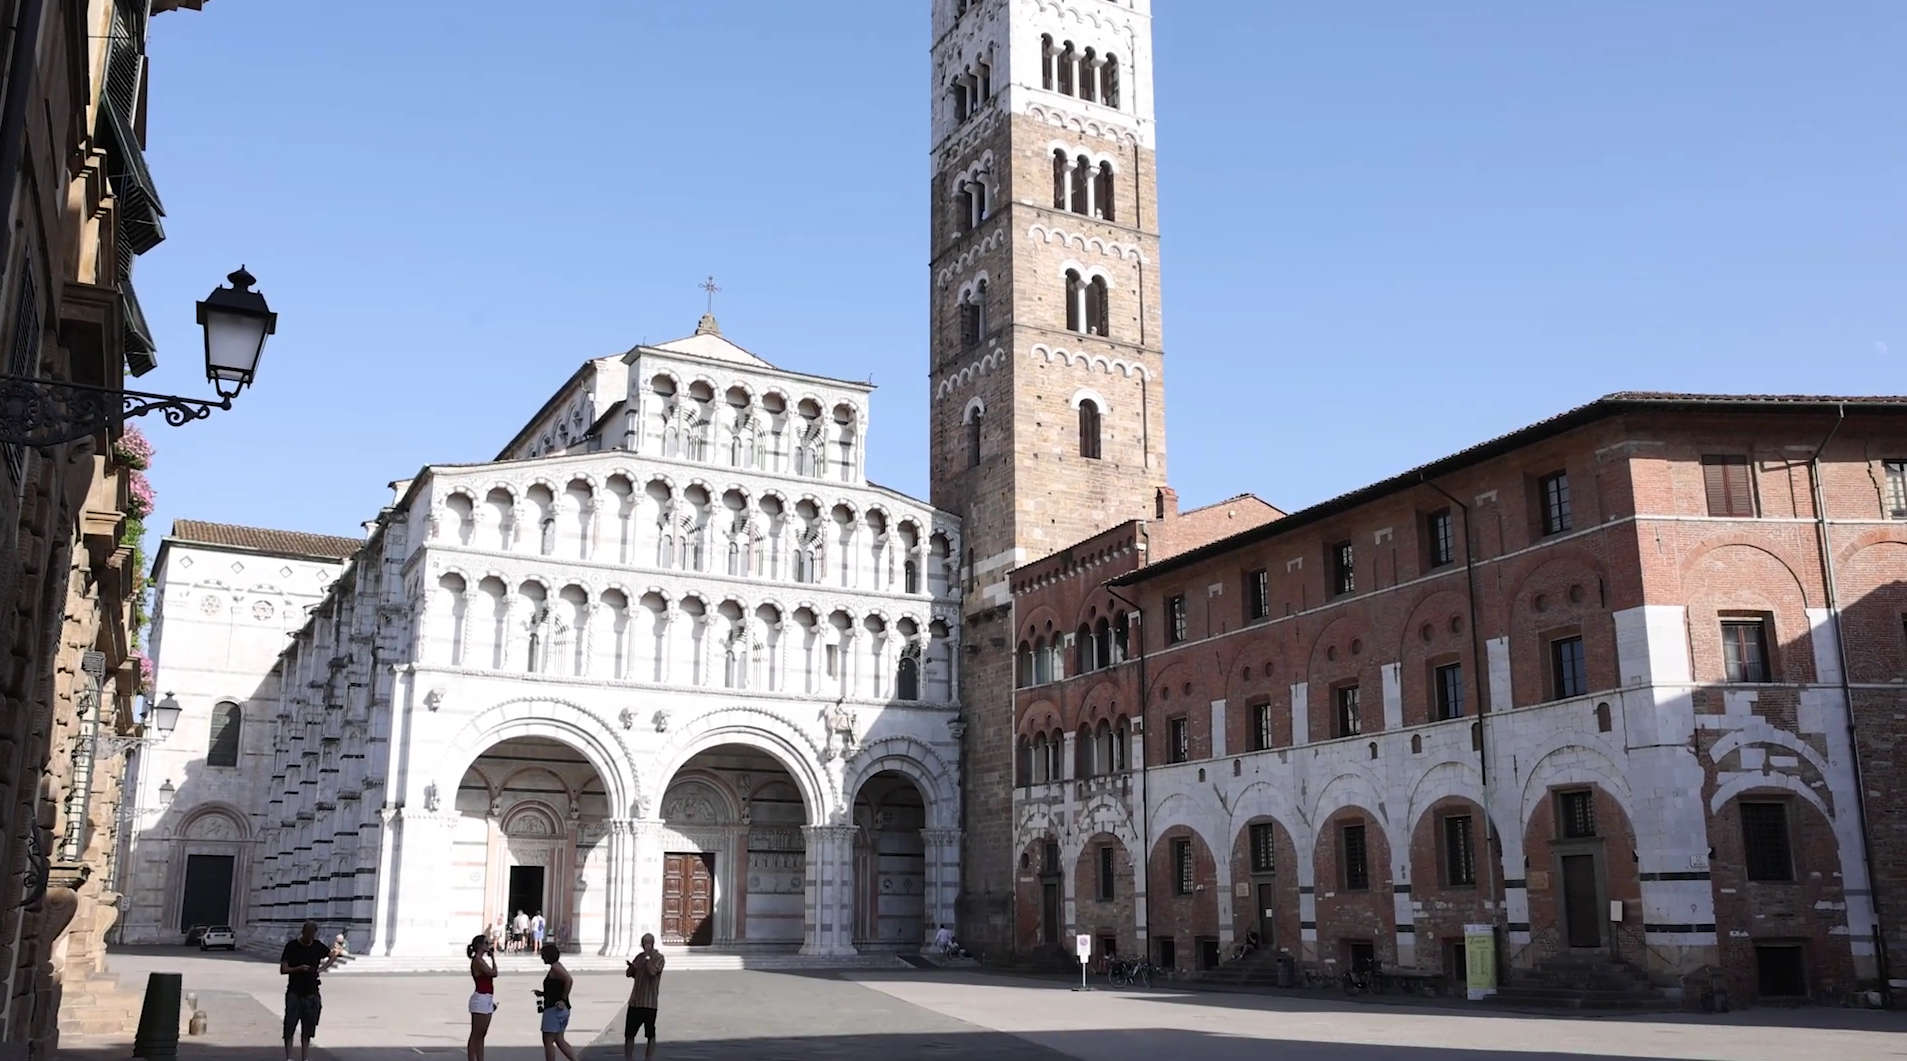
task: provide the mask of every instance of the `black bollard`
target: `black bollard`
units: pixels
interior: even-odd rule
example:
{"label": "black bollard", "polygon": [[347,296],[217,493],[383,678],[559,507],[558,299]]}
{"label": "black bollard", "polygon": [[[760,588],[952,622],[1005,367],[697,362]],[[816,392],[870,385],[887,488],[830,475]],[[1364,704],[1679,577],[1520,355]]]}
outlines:
{"label": "black bollard", "polygon": [[155,1061],[173,1061],[178,1055],[182,986],[181,973],[150,973],[134,1044],[133,1057]]}

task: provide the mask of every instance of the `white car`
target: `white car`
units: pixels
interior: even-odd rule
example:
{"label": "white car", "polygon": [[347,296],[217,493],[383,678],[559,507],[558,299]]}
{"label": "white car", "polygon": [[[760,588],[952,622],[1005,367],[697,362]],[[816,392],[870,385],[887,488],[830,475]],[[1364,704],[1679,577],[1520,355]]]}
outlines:
{"label": "white car", "polygon": [[199,950],[204,951],[220,948],[235,952],[236,946],[236,935],[230,926],[221,925],[209,927],[199,939]]}

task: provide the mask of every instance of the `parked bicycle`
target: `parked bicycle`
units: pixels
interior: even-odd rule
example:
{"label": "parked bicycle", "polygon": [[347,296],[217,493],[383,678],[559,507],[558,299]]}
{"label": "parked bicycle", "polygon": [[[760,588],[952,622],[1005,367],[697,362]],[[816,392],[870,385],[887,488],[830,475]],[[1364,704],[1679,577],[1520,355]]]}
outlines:
{"label": "parked bicycle", "polygon": [[1378,993],[1382,988],[1382,978],[1379,963],[1375,958],[1366,963],[1355,963],[1342,974],[1342,985],[1345,993],[1353,995]]}
{"label": "parked bicycle", "polygon": [[1126,959],[1112,958],[1107,961],[1107,975],[1110,985],[1120,987],[1132,987],[1136,986],[1151,987],[1156,968],[1149,962],[1142,959]]}

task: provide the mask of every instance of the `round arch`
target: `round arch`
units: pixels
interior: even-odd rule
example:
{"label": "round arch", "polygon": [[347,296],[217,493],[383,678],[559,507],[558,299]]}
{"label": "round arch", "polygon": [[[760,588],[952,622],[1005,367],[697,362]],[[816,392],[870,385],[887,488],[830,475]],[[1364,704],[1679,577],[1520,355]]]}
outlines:
{"label": "round arch", "polygon": [[953,828],[958,826],[958,798],[957,782],[947,764],[931,747],[915,738],[904,736],[891,736],[867,742],[851,762],[844,776],[842,790],[844,805],[851,806],[868,780],[881,772],[893,772],[905,777],[917,788],[927,808],[927,827],[932,828]]}
{"label": "round arch", "polygon": [[793,723],[765,709],[738,706],[717,710],[698,716],[671,732],[669,741],[653,758],[658,767],[641,799],[642,808],[658,807],[671,779],[698,753],[726,744],[744,745],[762,751],[782,765],[802,795],[810,825],[844,823],[846,812],[837,793],[817,766],[823,759],[823,750]]}
{"label": "round arch", "polygon": [[477,759],[491,747],[506,740],[529,737],[556,740],[580,752],[602,780],[611,817],[641,816],[642,807],[638,805],[639,779],[629,751],[617,735],[612,721],[574,703],[547,697],[529,697],[503,701],[470,718],[450,740],[438,760],[438,772],[414,771],[407,786],[406,798],[422,801],[424,788],[433,784],[439,793],[452,793]]}

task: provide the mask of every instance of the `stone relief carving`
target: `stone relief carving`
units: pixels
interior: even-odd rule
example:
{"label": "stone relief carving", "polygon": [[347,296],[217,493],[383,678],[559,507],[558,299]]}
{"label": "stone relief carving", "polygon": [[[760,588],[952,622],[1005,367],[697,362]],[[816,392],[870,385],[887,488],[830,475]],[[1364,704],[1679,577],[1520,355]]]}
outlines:
{"label": "stone relief carving", "polygon": [[668,731],[670,723],[670,714],[668,710],[663,709],[655,712],[652,718],[652,723],[657,733],[664,733]]}
{"label": "stone relief carving", "polygon": [[625,707],[619,712],[618,719],[623,728],[626,730],[632,729],[635,721],[635,713],[631,708]]}
{"label": "stone relief carving", "polygon": [[424,805],[425,810],[429,812],[437,812],[440,807],[440,799],[437,785],[433,782],[426,785],[423,793]]}
{"label": "stone relief carving", "polygon": [[434,687],[427,692],[424,699],[425,706],[432,712],[440,710],[445,697],[445,690],[441,687]]}

